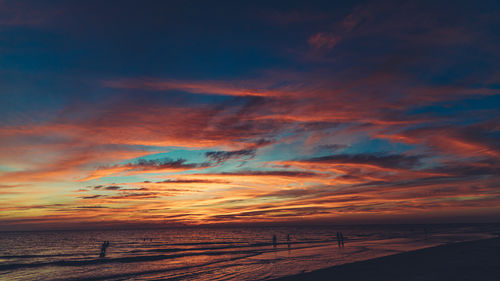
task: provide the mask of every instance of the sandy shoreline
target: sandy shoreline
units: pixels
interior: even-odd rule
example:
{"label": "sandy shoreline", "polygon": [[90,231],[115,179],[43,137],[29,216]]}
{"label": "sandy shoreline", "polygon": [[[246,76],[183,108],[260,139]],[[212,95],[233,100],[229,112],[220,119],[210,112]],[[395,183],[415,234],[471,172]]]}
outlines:
{"label": "sandy shoreline", "polygon": [[276,279],[272,281],[319,280],[387,280],[424,281],[432,280],[441,281],[445,280],[496,281],[500,280],[500,238],[492,238],[483,240],[455,243],[417,250],[348,264],[340,265],[311,272]]}

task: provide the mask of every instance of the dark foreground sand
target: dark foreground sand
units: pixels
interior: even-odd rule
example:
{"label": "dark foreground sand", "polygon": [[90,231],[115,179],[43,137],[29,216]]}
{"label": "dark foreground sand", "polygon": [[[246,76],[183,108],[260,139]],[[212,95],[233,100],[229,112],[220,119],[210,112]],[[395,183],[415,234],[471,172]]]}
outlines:
{"label": "dark foreground sand", "polygon": [[465,280],[476,281],[500,281],[500,238],[490,239],[449,244],[369,260],[336,266],[311,272],[277,279],[274,281],[308,280],[312,281],[321,280],[382,280],[387,281],[398,280],[405,281],[418,280],[461,281]]}

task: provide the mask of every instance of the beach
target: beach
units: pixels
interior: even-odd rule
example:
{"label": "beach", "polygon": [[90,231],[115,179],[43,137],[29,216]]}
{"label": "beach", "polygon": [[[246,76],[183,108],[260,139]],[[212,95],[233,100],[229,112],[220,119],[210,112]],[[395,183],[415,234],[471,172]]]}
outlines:
{"label": "beach", "polygon": [[335,266],[301,274],[276,279],[272,281],[319,280],[383,280],[430,281],[437,280],[442,281],[447,280],[496,281],[500,280],[500,238],[495,238],[474,241],[453,243],[373,259]]}

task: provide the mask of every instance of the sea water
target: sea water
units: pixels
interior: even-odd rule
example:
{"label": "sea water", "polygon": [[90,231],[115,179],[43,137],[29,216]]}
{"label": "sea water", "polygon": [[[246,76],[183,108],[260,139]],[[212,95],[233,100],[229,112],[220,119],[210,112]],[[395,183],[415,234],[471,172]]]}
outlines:
{"label": "sea water", "polygon": [[[495,237],[500,228],[498,224],[478,224],[474,225],[414,225],[336,226],[199,228],[178,228],[146,230],[60,231],[28,232],[0,232],[0,280],[163,280],[167,279],[182,280],[264,280],[306,272],[335,265],[358,261],[447,243]],[[99,257],[103,241],[111,242],[103,259]],[[345,238],[344,246],[338,246],[336,232],[342,232]],[[273,235],[277,236],[277,245],[272,244]]]}

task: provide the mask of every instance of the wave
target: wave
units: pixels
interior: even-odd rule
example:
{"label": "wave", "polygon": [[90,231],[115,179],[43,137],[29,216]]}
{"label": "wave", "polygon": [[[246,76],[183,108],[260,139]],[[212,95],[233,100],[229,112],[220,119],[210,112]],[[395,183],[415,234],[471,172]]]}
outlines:
{"label": "wave", "polygon": [[[157,249],[147,250],[147,252],[168,252],[183,251],[184,253],[161,255],[133,256],[110,258],[101,258],[81,260],[62,260],[45,262],[25,263],[0,264],[0,271],[5,270],[12,270],[22,268],[28,268],[48,266],[81,266],[97,264],[114,263],[126,263],[152,261],[179,258],[191,256],[211,256],[226,255],[249,254],[254,255],[274,251],[274,248],[262,249],[255,249],[256,247],[273,245],[270,243],[257,243],[245,246],[238,246],[214,248],[180,249]],[[289,245],[306,244],[305,242],[296,242]],[[237,249],[234,251],[217,251],[220,250],[224,250],[226,249]],[[294,249],[308,248],[307,246],[305,247],[295,247]],[[279,245],[286,245],[286,243],[282,243]],[[317,244],[319,243],[306,243],[308,244]],[[241,248],[249,248],[245,250]],[[130,251],[134,253],[138,251]]]}
{"label": "wave", "polygon": [[41,258],[56,257],[71,256],[80,255],[84,255],[83,253],[77,254],[73,253],[71,254],[49,254],[31,255],[6,255],[0,256],[0,259],[12,259],[17,258],[15,259],[32,258]]}
{"label": "wave", "polygon": [[170,259],[191,256],[199,256],[203,255],[212,256],[220,255],[241,254],[255,253],[256,254],[262,253],[262,251],[230,251],[218,252],[215,251],[211,252],[189,253],[180,254],[164,255],[137,256],[130,257],[104,258],[82,260],[64,260],[48,262],[30,263],[24,263],[6,264],[0,265],[0,270],[11,270],[21,268],[28,268],[46,266],[80,266],[96,264],[111,263],[119,262],[122,263],[138,262],[149,261],[154,261],[166,259]]}
{"label": "wave", "polygon": [[[235,245],[229,242],[228,243],[226,243],[230,246],[208,247],[186,248],[160,248],[144,250],[133,250],[129,252],[132,253],[155,252],[176,252],[197,251],[215,250],[234,249],[250,248],[265,247],[272,246],[274,243],[256,243],[239,245]],[[297,245],[312,244],[316,244],[329,243],[336,242],[336,240],[324,240],[320,241],[314,241],[296,242],[292,242],[286,243],[288,242],[277,243],[276,246],[291,245],[289,246]],[[215,245],[219,243],[203,243],[207,245],[211,244]],[[170,245],[177,245],[175,244],[167,244]]]}
{"label": "wave", "polygon": [[65,280],[80,281],[107,280],[119,278],[127,278],[141,275],[161,273],[173,271],[184,271],[188,272],[194,268],[197,268],[211,265],[226,262],[230,262],[247,258],[257,255],[261,253],[255,253],[247,255],[238,257],[236,257],[219,261],[215,261],[194,265],[177,267],[152,270],[141,271],[135,272],[130,272],[126,273],[109,275],[101,276],[95,276],[88,278],[81,278],[63,279]]}

